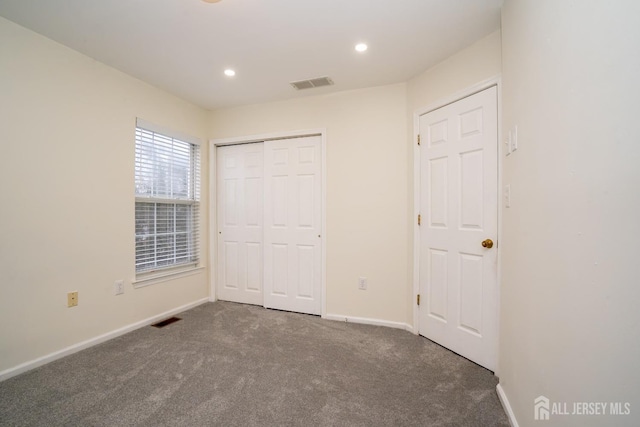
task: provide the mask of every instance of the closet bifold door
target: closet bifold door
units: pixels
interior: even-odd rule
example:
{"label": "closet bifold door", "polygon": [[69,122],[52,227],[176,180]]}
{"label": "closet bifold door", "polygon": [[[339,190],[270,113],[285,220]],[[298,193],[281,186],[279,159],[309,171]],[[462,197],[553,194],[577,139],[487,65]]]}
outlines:
{"label": "closet bifold door", "polygon": [[229,301],[259,305],[263,305],[263,266],[264,262],[263,245],[263,169],[263,143],[253,143],[217,147],[216,165],[217,181],[217,274],[216,289],[218,299]]}
{"label": "closet bifold door", "polygon": [[321,136],[264,141],[264,307],[318,315],[321,314],[321,179]]}

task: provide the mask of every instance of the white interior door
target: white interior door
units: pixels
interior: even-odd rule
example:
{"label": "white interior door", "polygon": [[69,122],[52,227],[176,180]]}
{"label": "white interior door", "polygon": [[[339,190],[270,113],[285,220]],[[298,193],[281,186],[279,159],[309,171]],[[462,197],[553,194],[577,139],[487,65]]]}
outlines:
{"label": "white interior door", "polygon": [[259,305],[263,305],[263,143],[253,143],[230,146],[217,147],[217,229],[218,233],[217,246],[217,275],[216,288],[218,299]]}
{"label": "white interior door", "polygon": [[264,248],[265,253],[264,298],[265,307],[312,314],[321,314],[321,136],[307,137],[268,141],[264,143],[265,210],[264,215]]}
{"label": "white interior door", "polygon": [[[420,210],[422,221],[420,228],[420,282],[419,330],[420,334],[491,370],[495,370],[497,360],[498,312],[497,261],[497,214],[498,210],[497,155],[497,91],[495,86],[421,116],[419,122],[421,142],[420,151]],[[488,238],[493,241],[493,248],[481,246]]]}

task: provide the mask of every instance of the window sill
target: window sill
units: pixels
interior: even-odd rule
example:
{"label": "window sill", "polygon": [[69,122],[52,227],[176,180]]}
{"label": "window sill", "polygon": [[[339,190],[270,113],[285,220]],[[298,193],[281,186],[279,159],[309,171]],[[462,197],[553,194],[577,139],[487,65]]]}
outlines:
{"label": "window sill", "polygon": [[206,268],[203,266],[199,266],[197,267],[192,267],[183,269],[167,271],[155,274],[151,273],[148,275],[143,275],[133,281],[132,282],[132,286],[136,289],[163,282],[197,274],[199,274]]}

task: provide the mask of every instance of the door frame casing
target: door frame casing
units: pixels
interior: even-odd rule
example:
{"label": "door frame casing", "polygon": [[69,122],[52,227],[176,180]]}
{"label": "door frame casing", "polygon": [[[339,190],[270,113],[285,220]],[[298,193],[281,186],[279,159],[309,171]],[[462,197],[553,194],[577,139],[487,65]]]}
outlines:
{"label": "door frame casing", "polygon": [[[499,348],[500,336],[500,317],[501,273],[501,247],[500,242],[502,234],[502,167],[503,157],[502,130],[502,112],[501,105],[502,91],[501,74],[493,77],[442,98],[424,107],[415,110],[413,114],[413,135],[412,139],[413,151],[413,186],[414,190],[413,201],[413,215],[411,221],[413,225],[413,283],[411,299],[411,305],[413,309],[413,334],[419,334],[419,308],[416,302],[416,298],[420,291],[420,228],[417,223],[417,218],[420,213],[420,195],[421,191],[420,182],[421,163],[420,158],[420,148],[417,144],[417,139],[420,132],[420,116],[424,115],[494,86],[497,90],[497,150],[498,156],[497,169],[497,178],[498,221],[497,228],[498,232],[497,243],[497,310],[497,344]],[[496,368],[495,375],[499,377],[499,352],[497,352]]]}
{"label": "door frame casing", "polygon": [[308,136],[321,136],[321,142],[321,271],[321,317],[326,317],[326,128],[321,128],[313,129],[286,131],[236,137],[209,139],[209,146],[209,253],[210,276],[209,281],[209,299],[212,303],[217,300],[216,284],[217,286],[217,246],[218,242],[217,225],[217,196],[216,192],[217,184],[217,147],[221,146],[264,142],[270,140],[296,138]]}

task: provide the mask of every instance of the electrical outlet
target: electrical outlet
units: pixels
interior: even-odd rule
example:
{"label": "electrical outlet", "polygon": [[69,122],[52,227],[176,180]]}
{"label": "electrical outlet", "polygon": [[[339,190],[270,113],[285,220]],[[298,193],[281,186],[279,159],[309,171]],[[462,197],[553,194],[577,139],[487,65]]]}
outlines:
{"label": "electrical outlet", "polygon": [[68,295],[68,307],[74,307],[78,305],[78,292],[76,291],[74,292],[69,292]]}
{"label": "electrical outlet", "polygon": [[115,295],[119,295],[124,294],[124,281],[122,280],[118,280],[114,282],[114,289]]}
{"label": "electrical outlet", "polygon": [[511,193],[510,184],[504,187],[504,191],[503,195],[504,199],[504,204],[505,208],[510,208],[511,206]]}
{"label": "electrical outlet", "polygon": [[361,290],[366,290],[367,288],[367,278],[365,277],[359,277],[358,282],[358,288]]}

